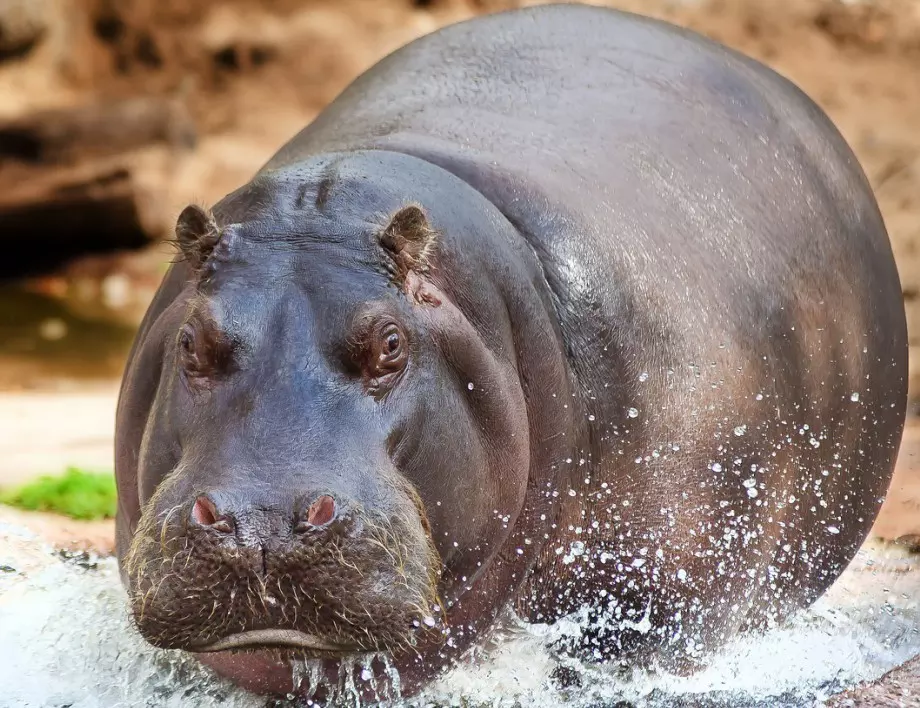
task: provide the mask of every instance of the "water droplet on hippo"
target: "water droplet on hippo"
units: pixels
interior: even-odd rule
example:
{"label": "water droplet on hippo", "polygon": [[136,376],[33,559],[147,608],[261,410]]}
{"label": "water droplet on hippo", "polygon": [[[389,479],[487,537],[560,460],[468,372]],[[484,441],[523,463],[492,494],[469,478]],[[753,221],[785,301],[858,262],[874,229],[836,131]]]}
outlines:
{"label": "water droplet on hippo", "polygon": [[711,470],[714,472],[718,473],[722,472],[722,468],[721,464],[717,463],[713,463],[711,466]]}
{"label": "water droplet on hippo", "polygon": [[369,681],[373,675],[371,671],[367,668],[363,668],[360,675],[363,681]]}
{"label": "water droplet on hippo", "polygon": [[639,377],[639,382],[644,382],[648,379],[649,375],[647,372],[642,372]]}
{"label": "water droplet on hippo", "polygon": [[576,491],[573,489],[569,489],[568,494],[571,497],[575,497],[576,495]]}
{"label": "water droplet on hippo", "polygon": [[681,568],[677,570],[677,576],[678,580],[683,581],[685,581],[687,577],[687,573],[686,570]]}
{"label": "water droplet on hippo", "polygon": [[471,382],[470,381],[467,385],[468,390],[472,391],[473,389],[474,391],[474,384]]}
{"label": "water droplet on hippo", "polygon": [[755,400],[759,401],[763,400],[764,397],[762,393],[758,393],[755,397]]}
{"label": "water droplet on hippo", "polygon": [[754,478],[749,478],[745,480],[742,483],[744,487],[749,488],[753,488],[756,484],[756,479]]}
{"label": "water droplet on hippo", "polygon": [[735,436],[743,436],[746,432],[746,425],[740,425],[736,427],[735,427],[733,431],[733,432]]}
{"label": "water droplet on hippo", "polygon": [[835,526],[828,526],[827,528],[827,532],[834,535],[839,534],[839,528]]}
{"label": "water droplet on hippo", "polygon": [[630,407],[627,411],[627,413],[628,417],[632,418],[636,418],[638,416],[639,412],[636,408],[632,407]]}
{"label": "water droplet on hippo", "polygon": [[758,493],[757,489],[752,487],[747,489],[747,493],[748,497],[753,498],[757,497]]}
{"label": "water droplet on hippo", "polygon": [[850,396],[850,400],[853,402],[858,402],[859,400],[859,393],[857,392],[853,392]]}
{"label": "water droplet on hippo", "polygon": [[817,439],[813,438],[810,438],[809,442],[812,447],[816,448],[820,447],[820,443]]}
{"label": "water droplet on hippo", "polygon": [[593,414],[589,414],[588,416],[588,420],[590,421],[594,421],[596,419],[594,415]]}
{"label": "water droplet on hippo", "polygon": [[424,624],[429,627],[434,627],[436,623],[435,619],[430,616],[428,616],[423,619]]}

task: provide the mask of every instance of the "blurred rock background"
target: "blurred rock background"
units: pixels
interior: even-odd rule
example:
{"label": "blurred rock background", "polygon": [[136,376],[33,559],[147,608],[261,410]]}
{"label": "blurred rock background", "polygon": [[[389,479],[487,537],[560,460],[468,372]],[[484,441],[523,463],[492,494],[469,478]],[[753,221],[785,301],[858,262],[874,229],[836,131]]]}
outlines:
{"label": "blurred rock background", "polygon": [[[532,3],[509,0],[0,0],[0,287],[0,484],[75,463],[110,470],[113,409],[119,375],[136,326],[172,254],[167,240],[177,214],[188,201],[210,204],[247,180],[278,147],[302,127],[362,70],[408,41],[453,21]],[[876,191],[898,258],[912,341],[911,397],[920,398],[920,0],[620,0],[601,3],[664,18],[690,27],[760,59],[795,81],[829,113],[858,155]]]}

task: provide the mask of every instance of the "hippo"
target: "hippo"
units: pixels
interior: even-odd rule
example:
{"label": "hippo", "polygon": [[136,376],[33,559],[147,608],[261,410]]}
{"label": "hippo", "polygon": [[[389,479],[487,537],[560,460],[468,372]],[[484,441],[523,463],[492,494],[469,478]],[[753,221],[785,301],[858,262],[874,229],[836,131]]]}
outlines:
{"label": "hippo", "polygon": [[851,149],[823,111],[794,85],[763,65],[686,29],[622,11],[569,4],[506,11],[454,24],[405,45],[360,76],[241,187],[210,207],[190,203],[176,217],[174,259],[139,329],[123,378],[116,423],[117,556],[137,630],[152,646],[184,650],[243,688],[268,694],[296,693],[322,704],[343,694],[415,696],[484,641],[508,613],[527,623],[549,624],[577,616],[583,631],[555,648],[591,659],[692,673],[731,638],[777,625],[817,599],[839,576],[867,535],[886,492],[904,426],[907,372],[906,317],[890,240],[869,184]]}

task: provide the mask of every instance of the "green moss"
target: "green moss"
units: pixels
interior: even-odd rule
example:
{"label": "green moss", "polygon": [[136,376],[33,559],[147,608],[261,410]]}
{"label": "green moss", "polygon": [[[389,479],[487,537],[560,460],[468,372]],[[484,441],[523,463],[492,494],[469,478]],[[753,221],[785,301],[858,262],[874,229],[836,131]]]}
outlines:
{"label": "green moss", "polygon": [[111,473],[94,473],[71,467],[61,476],[44,476],[17,489],[0,491],[0,503],[27,510],[55,512],[77,519],[87,520],[114,517],[116,510],[116,487],[114,477]]}

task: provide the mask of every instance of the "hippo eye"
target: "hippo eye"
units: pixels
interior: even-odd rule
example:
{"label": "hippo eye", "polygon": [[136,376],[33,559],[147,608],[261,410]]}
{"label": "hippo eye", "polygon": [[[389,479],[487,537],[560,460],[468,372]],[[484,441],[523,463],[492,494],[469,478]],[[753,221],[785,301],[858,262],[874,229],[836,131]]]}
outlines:
{"label": "hippo eye", "polygon": [[362,322],[353,339],[348,342],[347,357],[344,363],[348,371],[358,374],[363,381],[366,393],[381,401],[397,384],[407,366],[410,352],[410,340],[402,326],[389,318],[380,320],[369,317]]}
{"label": "hippo eye", "polygon": [[401,338],[398,332],[392,331],[387,337],[385,347],[386,354],[392,355],[399,351],[401,344]]}
{"label": "hippo eye", "polygon": [[180,346],[184,354],[189,355],[194,355],[194,344],[192,336],[188,331],[183,331],[180,335]]}
{"label": "hippo eye", "polygon": [[178,339],[180,364],[187,373],[192,376],[196,376],[200,374],[202,367],[202,363],[199,357],[196,334],[190,326],[186,325],[181,331]]}
{"label": "hippo eye", "polygon": [[405,347],[404,338],[398,326],[391,322],[383,328],[380,335],[380,349],[377,358],[377,368],[383,373],[392,372],[402,368],[405,362]]}
{"label": "hippo eye", "polygon": [[388,322],[381,326],[376,327],[371,345],[370,358],[365,366],[364,375],[366,390],[373,396],[379,400],[386,396],[398,381],[407,363],[408,357],[407,337],[398,325],[392,322]]}

